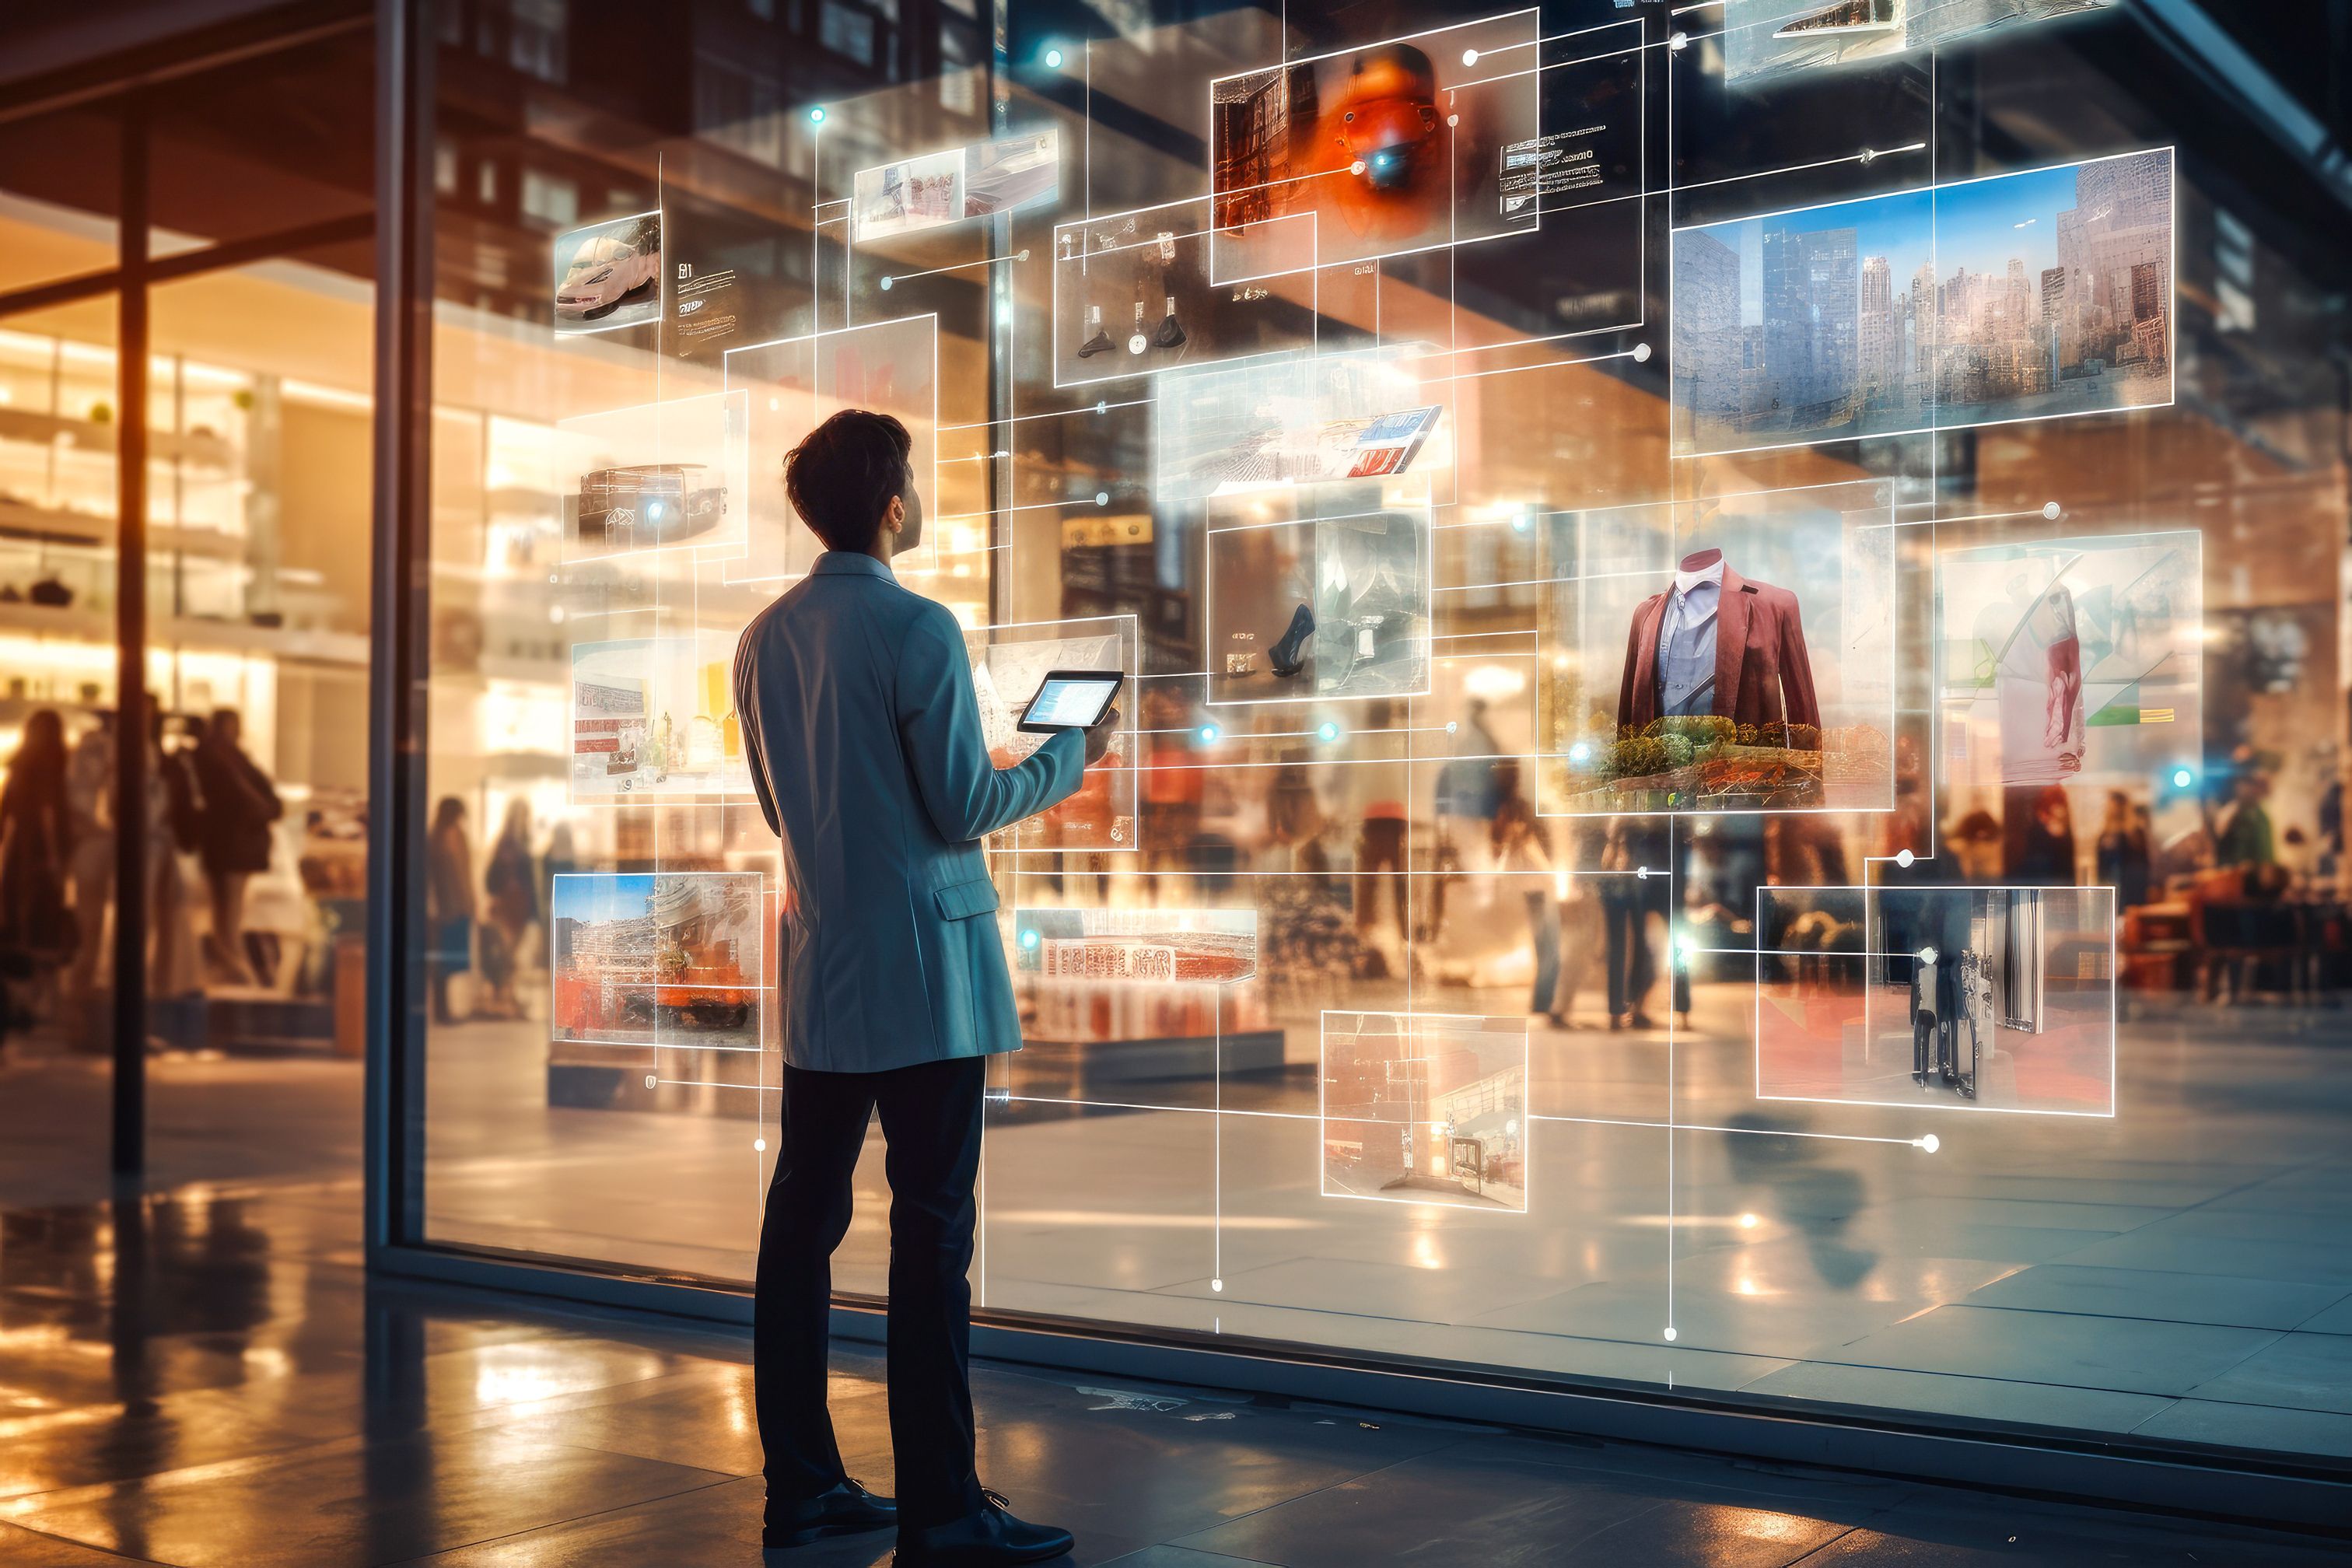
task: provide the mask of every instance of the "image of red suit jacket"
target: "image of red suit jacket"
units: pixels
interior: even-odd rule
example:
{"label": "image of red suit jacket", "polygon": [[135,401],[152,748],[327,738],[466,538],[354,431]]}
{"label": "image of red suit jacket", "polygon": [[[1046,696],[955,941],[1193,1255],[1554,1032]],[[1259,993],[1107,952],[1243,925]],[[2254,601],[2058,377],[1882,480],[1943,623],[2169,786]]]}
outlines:
{"label": "image of red suit jacket", "polygon": [[[1796,595],[1785,589],[1745,579],[1726,566],[1717,609],[1717,670],[1710,711],[1744,725],[1779,721],[1818,727],[1822,721]],[[1661,622],[1670,594],[1662,592],[1641,602],[1633,619],[1617,714],[1620,725],[1638,729],[1659,716],[1657,645]]]}

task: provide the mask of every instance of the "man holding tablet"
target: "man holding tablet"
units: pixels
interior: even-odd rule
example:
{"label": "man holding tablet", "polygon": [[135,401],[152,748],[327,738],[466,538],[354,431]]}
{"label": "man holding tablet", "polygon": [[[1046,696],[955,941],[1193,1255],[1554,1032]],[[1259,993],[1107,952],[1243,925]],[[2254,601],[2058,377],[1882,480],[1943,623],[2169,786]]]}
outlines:
{"label": "man holding tablet", "polygon": [[[961,629],[947,608],[898,586],[888,558],[919,541],[921,516],[905,426],[890,416],[856,410],[835,414],[787,457],[784,480],[793,509],[827,546],[807,576],[751,623],[737,650],[733,687],[753,786],[770,826],[782,837],[788,892],[781,933],[785,992],[782,1137],[761,1234],[755,1313],[755,1389],[768,1486],[767,1547],[896,1524],[901,1568],[1036,1563],[1069,1549],[1069,1532],[1022,1521],[977,1481],[968,1368],[971,1261],[986,1056],[1019,1048],[1019,1027],[982,838],[1066,799],[1106,750],[1117,719],[1114,672],[1055,671],[1024,715],[1022,727],[1053,731],[1029,758],[1001,771],[990,762]],[[891,1187],[887,1395],[899,1496],[896,1507],[846,1479],[826,1407],[830,1257],[852,1221],[852,1171],[878,1107]]]}

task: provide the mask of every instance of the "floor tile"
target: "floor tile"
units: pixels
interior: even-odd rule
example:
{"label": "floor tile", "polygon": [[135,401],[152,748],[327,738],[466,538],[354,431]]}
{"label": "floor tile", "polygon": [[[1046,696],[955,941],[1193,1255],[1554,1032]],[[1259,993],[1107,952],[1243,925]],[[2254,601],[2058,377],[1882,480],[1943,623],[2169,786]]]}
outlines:
{"label": "floor tile", "polygon": [[328,1568],[396,1561],[539,1527],[589,1513],[709,1487],[728,1479],[705,1471],[491,1432],[328,1445],[294,1454],[182,1470],[139,1481],[21,1500],[12,1516],[26,1526],[128,1555],[194,1568]]}
{"label": "floor tile", "polygon": [[2198,1398],[2352,1415],[2352,1335],[2290,1333],[2256,1351],[2221,1373],[2197,1384],[2190,1390]]}
{"label": "floor tile", "polygon": [[2318,1568],[2342,1559],[2326,1544],[2283,1535],[2201,1526],[2096,1510],[2068,1510],[1989,1497],[1925,1494],[1849,1532],[1805,1561],[1805,1568],[2061,1568],[2109,1564],[2172,1568]]}
{"label": "floor tile", "polygon": [[2116,1318],[2144,1319],[2284,1331],[2299,1326],[2342,1294],[2337,1287],[2269,1280],[2049,1263],[2031,1267],[1978,1289],[1967,1298],[1967,1305],[2056,1311]]}
{"label": "floor tile", "polygon": [[2164,1409],[2172,1401],[2162,1396],[2075,1388],[2001,1379],[1909,1372],[1894,1369],[1806,1363],[1793,1364],[1745,1385],[1744,1394],[1873,1410],[1892,1409],[2069,1431],[2126,1432]]}
{"label": "floor tile", "polygon": [[2009,1379],[2075,1388],[2180,1395],[2238,1364],[2279,1336],[2269,1331],[1967,1306],[1945,1306],[1880,1331],[1847,1346],[1837,1359],[1851,1364]]}
{"label": "floor tile", "polygon": [[2193,1398],[2177,1401],[2134,1429],[2136,1435],[2263,1452],[2352,1458],[2352,1415],[2330,1411],[2288,1409],[2261,1405],[2236,1405]]}
{"label": "floor tile", "polygon": [[119,1555],[0,1521],[0,1561],[12,1568],[123,1568],[127,1560]]}
{"label": "floor tile", "polygon": [[2300,1331],[2352,1335],[2352,1296],[2347,1296],[2333,1306],[2294,1326]]}

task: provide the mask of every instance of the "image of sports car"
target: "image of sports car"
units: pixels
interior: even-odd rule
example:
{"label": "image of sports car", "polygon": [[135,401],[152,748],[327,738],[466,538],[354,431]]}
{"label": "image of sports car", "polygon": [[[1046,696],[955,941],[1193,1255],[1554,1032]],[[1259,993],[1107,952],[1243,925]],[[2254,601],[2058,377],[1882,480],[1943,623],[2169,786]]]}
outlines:
{"label": "image of sports car", "polygon": [[658,216],[638,220],[616,230],[591,234],[580,241],[555,290],[555,311],[559,321],[593,321],[610,315],[632,295],[649,290],[644,303],[657,304],[661,244]]}
{"label": "image of sports car", "polygon": [[617,551],[676,544],[715,530],[726,516],[726,487],[703,482],[706,468],[698,464],[656,464],[594,470],[582,477],[574,504],[576,538],[583,543],[601,543]]}

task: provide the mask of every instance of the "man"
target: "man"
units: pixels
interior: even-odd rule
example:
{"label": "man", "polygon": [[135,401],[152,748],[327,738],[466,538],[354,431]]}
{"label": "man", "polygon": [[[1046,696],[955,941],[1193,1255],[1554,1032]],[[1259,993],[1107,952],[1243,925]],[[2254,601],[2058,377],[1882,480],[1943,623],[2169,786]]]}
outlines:
{"label": "man", "polygon": [[[962,634],[950,612],[898,586],[887,561],[919,542],[921,520],[905,427],[888,416],[852,409],[828,418],[786,458],[786,489],[795,510],[827,546],[806,578],[751,623],[739,646],[733,685],[752,783],[771,827],[782,836],[789,894],[782,926],[787,995],[781,1146],[764,1215],[757,1277],[754,1379],[769,1490],[764,1542],[771,1548],[897,1523],[900,1568],[1028,1563],[1068,1550],[1069,1532],[1024,1522],[978,1484],[968,1373],[969,1284],[986,1056],[1019,1047],[1019,1027],[981,838],[1069,797],[1110,740],[1115,711],[1090,731],[1055,733],[1017,766],[997,770],[988,757]],[[829,1258],[852,1221],[852,1170],[878,1106],[892,1192],[887,1382],[899,1495],[896,1507],[845,1478],[826,1407]]]}

